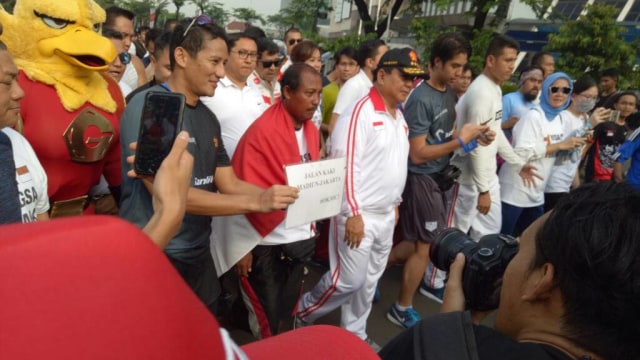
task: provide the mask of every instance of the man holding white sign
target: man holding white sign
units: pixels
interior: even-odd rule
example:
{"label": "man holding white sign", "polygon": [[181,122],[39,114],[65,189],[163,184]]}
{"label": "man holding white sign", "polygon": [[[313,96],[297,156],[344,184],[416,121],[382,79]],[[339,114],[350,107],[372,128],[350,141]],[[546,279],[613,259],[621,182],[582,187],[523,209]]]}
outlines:
{"label": "man holding white sign", "polygon": [[341,214],[332,218],[329,241],[331,270],[326,273],[312,291],[303,295],[296,319],[297,327],[309,324],[342,305],[341,326],[368,342],[376,351],[380,348],[366,335],[366,322],[371,309],[376,284],[382,275],[392,244],[393,229],[397,219],[397,207],[400,203],[407,175],[407,160],[409,151],[408,128],[399,106],[408,97],[416,77],[424,74],[415,51],[408,48],[390,50],[383,55],[374,74],[374,86],[366,96],[359,100],[340,116],[331,135],[331,157],[347,157],[346,183]]}
{"label": "man holding white sign", "polygon": [[[232,228],[225,240],[228,246],[242,247],[248,251],[234,266],[240,277],[242,297],[249,312],[249,323],[254,336],[261,339],[280,333],[282,323],[291,318],[301,290],[304,264],[309,260],[315,249],[315,230],[311,222],[287,228],[285,221],[285,210],[264,214],[249,214],[235,219],[243,222],[232,221]],[[308,65],[302,63],[293,65],[284,73],[281,83],[283,100],[268,108],[247,130],[237,145],[232,164],[238,178],[264,188],[286,183],[285,166],[319,160],[319,132],[311,120],[319,103],[322,90],[321,78],[318,72]]]}

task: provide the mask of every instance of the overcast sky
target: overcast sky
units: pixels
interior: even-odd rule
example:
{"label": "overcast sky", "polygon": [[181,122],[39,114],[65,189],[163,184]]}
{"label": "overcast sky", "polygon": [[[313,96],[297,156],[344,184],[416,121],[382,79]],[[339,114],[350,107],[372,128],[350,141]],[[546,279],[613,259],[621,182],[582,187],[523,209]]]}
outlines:
{"label": "overcast sky", "polygon": [[[233,8],[237,8],[246,7],[252,8],[264,17],[278,12],[280,8],[281,0],[213,0],[222,3],[226,10],[231,12]],[[191,4],[186,6],[182,12],[188,16],[192,16],[196,11],[197,7]]]}

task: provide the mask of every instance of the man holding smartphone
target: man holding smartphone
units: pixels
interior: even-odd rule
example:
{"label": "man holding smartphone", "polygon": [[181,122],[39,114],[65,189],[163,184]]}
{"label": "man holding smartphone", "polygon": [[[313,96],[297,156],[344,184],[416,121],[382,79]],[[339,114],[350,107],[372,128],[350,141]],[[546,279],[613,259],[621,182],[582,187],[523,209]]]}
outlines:
{"label": "man holding smartphone", "polygon": [[[187,100],[183,120],[183,129],[190,133],[188,149],[194,158],[194,167],[186,207],[187,213],[177,234],[170,241],[158,243],[181,275],[209,309],[215,313],[217,298],[221,292],[209,247],[210,224],[211,216],[238,214],[253,212],[266,212],[284,208],[297,199],[297,188],[275,185],[265,190],[240,180],[235,176],[221,138],[220,125],[214,114],[199,100],[201,96],[213,96],[219,80],[225,75],[224,65],[229,55],[224,30],[204,15],[176,27],[170,42],[170,58],[172,73],[167,82],[149,89],[153,91],[169,91],[183,94]],[[123,174],[123,191],[120,215],[140,227],[144,226],[153,214],[150,180],[132,179]],[[137,140],[146,90],[134,97],[126,109],[121,121],[122,162],[124,168],[127,155],[134,154],[127,145]]]}

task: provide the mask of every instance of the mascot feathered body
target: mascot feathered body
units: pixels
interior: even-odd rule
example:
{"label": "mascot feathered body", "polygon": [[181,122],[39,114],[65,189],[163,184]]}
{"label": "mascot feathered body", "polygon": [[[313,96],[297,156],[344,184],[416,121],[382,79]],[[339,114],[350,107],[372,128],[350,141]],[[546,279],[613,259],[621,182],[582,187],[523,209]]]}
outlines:
{"label": "mascot feathered body", "polygon": [[48,191],[53,211],[58,203],[61,209],[72,207],[75,214],[79,204],[84,204],[89,189],[98,182],[103,173],[110,187],[118,187],[121,181],[120,153],[118,124],[124,105],[118,85],[111,79],[102,74],[117,55],[116,51],[110,40],[100,35],[100,24],[105,21],[106,12],[92,0],[17,0],[12,15],[0,8],[0,22],[4,28],[2,37],[20,70],[18,81],[25,92],[25,97],[20,103],[25,135],[33,147],[48,176]]}

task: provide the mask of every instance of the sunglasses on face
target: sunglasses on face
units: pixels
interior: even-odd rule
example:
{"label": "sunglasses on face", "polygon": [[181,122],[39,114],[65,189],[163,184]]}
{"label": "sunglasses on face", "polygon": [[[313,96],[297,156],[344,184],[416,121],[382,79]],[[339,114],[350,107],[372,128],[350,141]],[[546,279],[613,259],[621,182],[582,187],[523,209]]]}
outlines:
{"label": "sunglasses on face", "polygon": [[211,18],[206,15],[201,15],[199,16],[194,18],[184,31],[182,35],[182,40],[183,42],[188,33],[194,25],[198,25],[201,26],[206,24],[210,24],[213,22]]}
{"label": "sunglasses on face", "polygon": [[571,92],[571,88],[569,87],[561,87],[553,86],[549,88],[551,93],[554,94],[559,92],[560,91],[565,94],[567,95]]}
{"label": "sunglasses on face", "polygon": [[289,39],[288,41],[288,45],[291,45],[289,46],[302,42],[302,38],[298,39]]}
{"label": "sunglasses on face", "polygon": [[266,60],[262,60],[261,63],[264,69],[273,67],[279,67],[281,64],[283,59],[277,59],[275,60],[268,61]]}
{"label": "sunglasses on face", "polygon": [[131,56],[129,53],[125,52],[121,53],[119,53],[118,56],[123,65],[128,65],[131,61]]}

